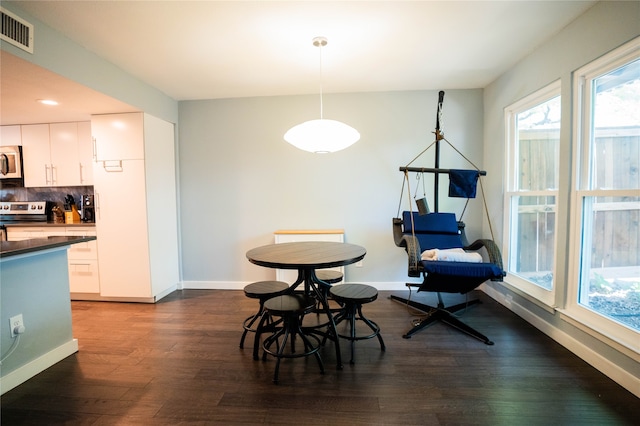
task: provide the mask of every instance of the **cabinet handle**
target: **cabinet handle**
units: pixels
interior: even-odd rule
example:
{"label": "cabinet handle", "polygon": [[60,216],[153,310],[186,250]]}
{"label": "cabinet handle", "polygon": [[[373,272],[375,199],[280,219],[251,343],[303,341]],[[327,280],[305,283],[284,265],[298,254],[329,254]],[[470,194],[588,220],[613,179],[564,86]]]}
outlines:
{"label": "cabinet handle", "polygon": [[100,199],[100,195],[98,191],[94,191],[94,207],[97,214],[97,219],[101,219],[101,216],[100,211],[101,213],[100,204],[101,206]]}
{"label": "cabinet handle", "polygon": [[97,161],[97,145],[96,138],[94,137],[92,137],[92,148],[93,150],[92,155],[94,162]]}
{"label": "cabinet handle", "polygon": [[84,183],[83,170],[83,166],[81,162],[79,164],[79,171],[80,179],[80,183]]}
{"label": "cabinet handle", "polygon": [[[75,268],[73,268],[74,272],[85,273],[91,273],[91,264],[89,263],[76,263],[74,262],[69,264]],[[82,267],[83,270],[79,270],[79,267]]]}
{"label": "cabinet handle", "polygon": [[103,167],[106,172],[123,172],[123,164],[122,160],[112,160],[108,161],[106,160],[104,161],[103,162]]}
{"label": "cabinet handle", "polygon": [[[51,183],[53,186],[56,182],[57,184],[57,167],[55,167],[52,163],[51,168]],[[54,173],[55,170],[55,175]]]}
{"label": "cabinet handle", "polygon": [[48,185],[50,184],[49,173],[49,165],[47,164],[45,164],[45,181],[46,185]]}

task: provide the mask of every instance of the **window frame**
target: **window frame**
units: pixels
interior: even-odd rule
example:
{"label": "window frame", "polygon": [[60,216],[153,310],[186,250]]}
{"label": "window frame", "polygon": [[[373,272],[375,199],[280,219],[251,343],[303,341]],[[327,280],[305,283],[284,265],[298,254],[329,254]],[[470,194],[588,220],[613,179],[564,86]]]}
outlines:
{"label": "window frame", "polygon": [[[518,166],[517,127],[516,120],[518,114],[557,97],[559,97],[562,106],[561,80],[557,80],[508,106],[504,109],[505,131],[505,165],[503,213],[504,217],[503,248],[506,273],[505,282],[525,294],[530,296],[551,308],[556,308],[558,267],[557,263],[558,229],[559,218],[558,213],[559,188],[548,190],[522,191],[518,189]],[[554,278],[554,283],[551,290],[545,288],[515,274],[510,272],[510,258],[515,236],[511,231],[513,226],[512,221],[517,218],[517,211],[513,204],[513,199],[520,196],[553,196],[555,200],[555,224],[553,245],[554,249],[552,274]]]}
{"label": "window frame", "polygon": [[582,254],[584,241],[583,226],[590,226],[589,219],[585,217],[585,204],[592,202],[597,197],[638,196],[638,189],[608,189],[596,188],[592,181],[591,161],[592,157],[591,128],[593,100],[591,90],[593,80],[616,69],[640,58],[640,36],[630,42],[576,70],[573,75],[573,109],[572,126],[574,130],[572,141],[572,180],[570,214],[571,219],[569,233],[569,266],[566,301],[562,313],[624,347],[632,350],[636,353],[640,352],[640,333],[597,312],[579,303],[582,268]]}

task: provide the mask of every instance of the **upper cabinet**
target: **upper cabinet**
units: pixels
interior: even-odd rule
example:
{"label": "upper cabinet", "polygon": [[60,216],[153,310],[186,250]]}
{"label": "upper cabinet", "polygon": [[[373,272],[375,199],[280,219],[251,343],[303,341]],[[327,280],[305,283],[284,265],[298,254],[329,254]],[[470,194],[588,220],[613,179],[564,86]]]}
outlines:
{"label": "upper cabinet", "polygon": [[95,140],[95,145],[96,161],[140,160],[145,158],[144,153],[144,145],[140,142],[144,140],[144,120],[143,113],[125,113],[123,114],[110,114],[93,116],[91,124],[92,128],[92,133]]}
{"label": "upper cabinet", "polygon": [[91,121],[77,123],[78,129],[78,152],[80,172],[79,179],[80,177],[80,185],[93,185],[93,169],[94,147],[92,138]]}
{"label": "upper cabinet", "polygon": [[80,184],[80,177],[81,171],[78,150],[78,130],[77,123],[55,123],[49,125],[50,135],[50,139],[51,177],[51,186],[71,186]]}
{"label": "upper cabinet", "polygon": [[33,187],[52,186],[51,155],[49,140],[49,124],[38,124],[36,125],[22,125],[22,132],[23,158],[23,167],[24,183],[26,187]]}
{"label": "upper cabinet", "polygon": [[91,185],[93,181],[92,175],[93,171],[91,163],[93,155],[93,148],[91,138],[91,122],[73,123],[61,123],[26,125],[21,126],[23,153],[23,170],[25,187],[66,186]]}
{"label": "upper cabinet", "polygon": [[9,126],[0,126],[0,146],[17,146],[22,145],[21,138],[21,130],[20,125],[13,125]]}

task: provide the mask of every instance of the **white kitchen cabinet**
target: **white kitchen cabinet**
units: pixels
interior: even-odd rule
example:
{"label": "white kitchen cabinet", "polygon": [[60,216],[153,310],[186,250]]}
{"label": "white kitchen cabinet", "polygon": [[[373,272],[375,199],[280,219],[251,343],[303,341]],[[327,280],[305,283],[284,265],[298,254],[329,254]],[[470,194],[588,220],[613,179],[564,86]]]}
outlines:
{"label": "white kitchen cabinet", "polygon": [[95,149],[96,161],[102,161],[141,160],[145,158],[144,143],[142,143],[144,136],[144,117],[143,113],[124,113],[122,114],[109,114],[92,116],[91,124],[92,128],[92,134],[95,141]]}
{"label": "white kitchen cabinet", "polygon": [[19,125],[12,125],[8,126],[0,126],[0,146],[17,146],[22,145],[21,136],[21,129]]}
{"label": "white kitchen cabinet", "polygon": [[[274,232],[275,240],[276,244],[281,243],[307,241],[317,241],[344,242],[344,229],[322,229],[320,230],[279,230]],[[292,284],[298,278],[298,270],[276,269],[276,280],[285,282]],[[339,271],[344,276],[345,272],[344,267],[327,268],[327,270]]]}
{"label": "white kitchen cabinet", "polygon": [[93,170],[94,148],[92,137],[91,125],[91,121],[77,122],[78,140],[79,174],[79,185],[93,185]]}
{"label": "white kitchen cabinet", "polygon": [[[97,245],[95,240],[71,245],[68,250],[69,284],[72,299],[96,299],[100,292]],[[17,241],[38,238],[46,238],[50,236],[96,236],[96,228],[92,226],[73,227],[57,226],[9,226],[7,228],[7,241]]]}
{"label": "white kitchen cabinet", "polygon": [[49,141],[50,145],[51,170],[52,176],[51,181],[52,186],[72,186],[80,184],[80,164],[78,152],[78,127],[76,122],[70,123],[53,123],[49,125],[50,131],[50,137]]}
{"label": "white kitchen cabinet", "polygon": [[110,170],[108,165],[94,168],[94,188],[96,200],[96,224],[98,231],[99,262],[102,284],[101,295],[105,297],[142,298],[151,298],[149,249],[147,240],[144,160],[126,160],[116,169]]}
{"label": "white kitchen cabinet", "polygon": [[[80,243],[72,244],[68,250],[69,277],[70,285],[71,299],[75,300],[88,299],[94,299],[100,292],[100,287],[98,263],[97,240]],[[65,227],[65,235],[70,236],[97,236],[96,227]]]}
{"label": "white kitchen cabinet", "polygon": [[61,123],[26,125],[21,126],[23,153],[23,170],[25,187],[66,186],[82,185],[82,168],[80,162],[78,144],[78,123]]}
{"label": "white kitchen cabinet", "polygon": [[[99,160],[94,163],[94,186],[96,206],[96,220],[101,297],[114,300],[154,302],[177,288],[178,279],[177,215],[174,154],[174,130],[172,124],[143,113],[116,114],[120,129],[131,129],[133,136],[124,131],[112,132],[104,129],[113,123],[114,115],[92,117],[92,131],[98,148],[102,144],[115,146],[119,143],[111,138],[126,140],[139,146],[130,150],[115,151],[106,156],[109,160]],[[145,154],[144,159],[114,158],[117,152],[127,158],[135,151]],[[144,127],[140,132],[139,124]]]}
{"label": "white kitchen cabinet", "polygon": [[37,124],[35,125],[22,125],[22,132],[23,154],[23,169],[24,183],[25,187],[36,187],[51,186],[51,162],[49,140],[49,124]]}
{"label": "white kitchen cabinet", "polygon": [[64,227],[57,228],[42,226],[30,226],[28,227],[7,225],[7,241],[18,241],[39,238],[47,238],[50,236],[65,236],[65,231]]}

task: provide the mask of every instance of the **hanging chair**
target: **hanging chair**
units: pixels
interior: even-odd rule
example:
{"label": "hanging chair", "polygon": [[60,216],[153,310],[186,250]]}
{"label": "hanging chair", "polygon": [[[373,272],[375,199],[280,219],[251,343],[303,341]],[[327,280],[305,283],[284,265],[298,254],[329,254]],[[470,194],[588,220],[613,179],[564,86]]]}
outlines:
{"label": "hanging chair", "polygon": [[[478,339],[489,345],[494,344],[486,336],[461,321],[454,313],[480,302],[476,299],[445,308],[441,293],[457,293],[466,294],[488,280],[501,281],[505,275],[500,250],[492,239],[479,239],[469,245],[465,233],[465,226],[463,220],[457,220],[454,213],[439,212],[438,194],[439,176],[445,174],[449,176],[449,197],[467,197],[467,205],[470,198],[475,198],[477,179],[487,174],[474,166],[474,170],[457,170],[440,168],[439,161],[440,141],[444,140],[469,162],[474,165],[445,139],[440,129],[440,121],[444,91],[439,94],[436,128],[436,140],[405,167],[400,167],[404,177],[398,216],[393,219],[393,232],[395,244],[406,251],[408,259],[408,277],[423,277],[422,283],[408,283],[409,288],[416,287],[418,292],[436,292],[438,299],[437,307],[431,306],[393,295],[390,299],[403,303],[424,313],[425,317],[415,322],[415,326],[402,337],[409,338],[419,331],[439,321],[449,325]],[[429,210],[425,192],[424,197],[418,199],[415,195],[418,212],[411,210],[400,212],[405,183],[410,199],[409,173],[434,173],[434,212]],[[416,168],[409,165],[435,144],[436,155],[434,168]],[[489,218],[489,227],[493,236],[492,226]],[[484,201],[484,192],[481,184],[482,196]]]}

